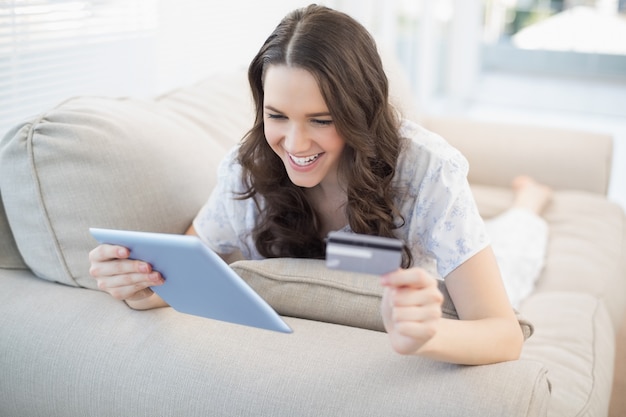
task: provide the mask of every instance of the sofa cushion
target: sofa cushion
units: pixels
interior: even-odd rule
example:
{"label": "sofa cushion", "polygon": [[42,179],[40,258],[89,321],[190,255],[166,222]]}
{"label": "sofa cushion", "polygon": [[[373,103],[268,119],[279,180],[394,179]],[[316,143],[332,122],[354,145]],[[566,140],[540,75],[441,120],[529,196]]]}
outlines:
{"label": "sofa cushion", "polygon": [[23,269],[27,268],[20,254],[16,244],[5,213],[1,198],[0,199],[0,268],[19,269]]}
{"label": "sofa cushion", "polygon": [[[380,310],[380,306],[383,289],[377,277],[372,275],[327,269],[323,260],[282,258],[256,261],[237,261],[230,266],[281,315],[345,325],[380,331],[384,331]],[[444,295],[443,316],[447,318],[458,319],[455,307],[447,291],[444,281],[439,281],[439,288]],[[529,338],[533,331],[532,324],[518,314],[518,319],[525,338]]]}
{"label": "sofa cushion", "polygon": [[[214,184],[215,169],[227,148],[212,139],[209,133],[191,117],[175,112],[176,102],[88,97],[79,97],[68,101],[13,130],[0,143],[0,187],[5,208],[19,249],[26,263],[41,278],[76,286],[95,287],[95,281],[88,276],[88,252],[97,244],[88,231],[89,227],[117,228],[170,233],[183,233],[209,194]],[[210,118],[211,114],[200,109],[193,117]]]}
{"label": "sofa cushion", "polygon": [[519,174],[529,175],[558,190],[578,190],[598,194],[602,196],[606,195],[611,174],[611,165],[613,146],[613,140],[610,134],[527,124],[518,124],[492,121],[488,123],[468,118],[458,118],[443,116],[435,116],[422,119],[423,126],[439,134],[463,153],[470,163],[469,181],[474,184],[492,185],[508,188],[512,179]]}

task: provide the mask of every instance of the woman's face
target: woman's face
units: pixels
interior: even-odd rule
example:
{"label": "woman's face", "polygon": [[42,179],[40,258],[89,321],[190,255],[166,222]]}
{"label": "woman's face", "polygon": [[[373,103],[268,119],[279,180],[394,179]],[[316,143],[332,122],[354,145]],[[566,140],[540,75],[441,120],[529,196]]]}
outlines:
{"label": "woman's face", "polygon": [[268,144],[283,162],[291,181],[298,186],[310,188],[320,185],[336,185],[338,181],[338,166],[345,142],[338,134],[328,109],[313,75],[306,70],[284,65],[270,65],[265,73],[264,88],[264,131]]}

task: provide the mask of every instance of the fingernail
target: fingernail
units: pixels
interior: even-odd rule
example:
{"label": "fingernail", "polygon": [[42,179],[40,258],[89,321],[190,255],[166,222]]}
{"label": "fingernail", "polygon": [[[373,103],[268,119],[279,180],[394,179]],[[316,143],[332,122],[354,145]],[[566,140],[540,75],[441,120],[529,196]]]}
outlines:
{"label": "fingernail", "polygon": [[150,270],[147,264],[140,264],[139,267],[139,272],[146,273],[150,272]]}
{"label": "fingernail", "polygon": [[123,257],[127,256],[127,253],[125,248],[119,248],[117,252],[119,257]]}
{"label": "fingernail", "polygon": [[149,274],[149,279],[154,282],[158,282],[160,281],[160,277],[158,273],[157,272],[153,272]]}

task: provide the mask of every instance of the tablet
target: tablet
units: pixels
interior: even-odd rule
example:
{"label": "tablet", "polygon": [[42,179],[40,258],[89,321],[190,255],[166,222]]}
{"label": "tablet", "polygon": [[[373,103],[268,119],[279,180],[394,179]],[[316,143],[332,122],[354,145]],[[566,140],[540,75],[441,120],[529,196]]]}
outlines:
{"label": "tablet", "polygon": [[142,260],[151,264],[154,270],[159,271],[165,279],[165,284],[150,288],[173,308],[180,312],[212,319],[286,333],[293,332],[290,328],[270,305],[264,300],[214,252],[195,236],[94,228],[90,228],[90,233],[101,243],[124,246],[130,250],[130,258]]}

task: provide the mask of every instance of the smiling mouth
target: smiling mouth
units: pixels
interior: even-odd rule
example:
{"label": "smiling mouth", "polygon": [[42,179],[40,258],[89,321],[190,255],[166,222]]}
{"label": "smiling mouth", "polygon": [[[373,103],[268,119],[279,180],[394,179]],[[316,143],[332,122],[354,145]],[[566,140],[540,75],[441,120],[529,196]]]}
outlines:
{"label": "smiling mouth", "polygon": [[297,165],[302,167],[307,166],[311,164],[317,160],[323,153],[319,153],[317,154],[304,157],[297,157],[293,155],[289,154],[288,154],[290,159]]}

